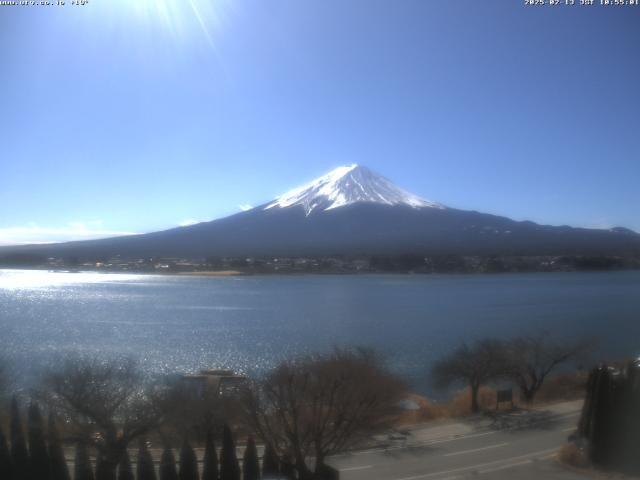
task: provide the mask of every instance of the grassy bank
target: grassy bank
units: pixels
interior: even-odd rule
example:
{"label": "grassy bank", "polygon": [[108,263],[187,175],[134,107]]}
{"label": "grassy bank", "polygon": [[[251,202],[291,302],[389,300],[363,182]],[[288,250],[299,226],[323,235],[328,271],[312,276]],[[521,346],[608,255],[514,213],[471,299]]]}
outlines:
{"label": "grassy bank", "polygon": [[[458,391],[448,401],[440,402],[435,402],[426,397],[415,394],[410,394],[409,399],[417,405],[417,409],[403,412],[398,419],[398,424],[406,426],[444,419],[460,418],[472,415],[470,390],[466,388]],[[514,408],[529,408],[546,404],[579,399],[583,398],[586,386],[587,376],[586,372],[577,372],[556,375],[548,380],[539,391],[534,404],[528,404],[520,399],[518,391],[514,389]],[[496,411],[497,389],[489,387],[481,387],[478,399],[482,412]],[[510,404],[500,404],[501,410],[510,408]]]}

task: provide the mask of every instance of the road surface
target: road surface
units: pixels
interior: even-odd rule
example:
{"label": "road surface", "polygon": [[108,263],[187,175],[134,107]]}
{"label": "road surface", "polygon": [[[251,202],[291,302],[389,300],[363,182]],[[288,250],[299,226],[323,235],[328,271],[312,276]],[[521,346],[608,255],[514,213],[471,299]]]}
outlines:
{"label": "road surface", "polygon": [[572,402],[550,410],[510,414],[501,414],[463,423],[449,423],[439,427],[427,427],[393,435],[379,447],[334,457],[328,463],[339,470],[341,480],[452,480],[469,478],[512,479],[536,479],[540,478],[564,480],[583,479],[582,475],[570,471],[558,465],[554,459],[559,449],[575,429],[580,413],[580,402]]}

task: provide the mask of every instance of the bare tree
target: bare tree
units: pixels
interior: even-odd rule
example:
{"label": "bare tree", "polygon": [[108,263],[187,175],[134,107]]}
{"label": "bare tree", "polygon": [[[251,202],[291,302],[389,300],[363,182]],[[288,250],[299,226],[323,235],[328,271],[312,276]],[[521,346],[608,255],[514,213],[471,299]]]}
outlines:
{"label": "bare tree", "polygon": [[4,405],[9,397],[9,393],[12,382],[12,377],[9,362],[5,357],[0,354],[0,401],[2,405],[0,406],[0,410]]}
{"label": "bare tree", "polygon": [[507,342],[507,355],[504,369],[507,376],[513,380],[520,390],[522,398],[528,403],[532,402],[548,376],[552,371],[561,365],[573,360],[577,360],[587,349],[590,342],[585,340],[571,341],[563,341],[555,339],[547,332],[536,333],[538,334],[517,337]]}
{"label": "bare tree", "polygon": [[106,363],[93,359],[76,358],[65,361],[57,369],[47,372],[44,377],[41,395],[51,407],[61,414],[74,430],[75,439],[97,449],[104,480],[115,480],[117,466],[129,443],[134,439],[142,436],[159,424],[162,414],[155,393],[143,389],[141,375],[133,361],[114,361]]}
{"label": "bare tree", "polygon": [[163,427],[165,437],[172,437],[183,439],[186,435],[199,441],[204,441],[209,431],[219,433],[231,409],[228,405],[229,401],[220,395],[218,389],[205,384],[204,388],[196,389],[180,377],[168,381],[162,399],[162,409],[165,413],[165,419]]}
{"label": "bare tree", "polygon": [[476,414],[480,409],[478,399],[478,393],[481,386],[501,375],[505,362],[505,348],[503,342],[495,339],[483,339],[471,345],[465,343],[435,364],[432,369],[432,376],[437,387],[446,388],[457,382],[465,383],[469,386],[471,394],[471,411]]}
{"label": "bare tree", "polygon": [[[398,404],[405,392],[404,385],[382,367],[380,360],[372,352],[345,350],[337,350],[331,354],[307,357],[294,361],[283,362],[262,380],[256,383],[247,393],[247,418],[253,430],[282,457],[290,455],[300,480],[314,479],[323,467],[327,456],[341,452],[356,445],[371,434],[389,426]],[[313,468],[308,464],[313,459]]]}
{"label": "bare tree", "polygon": [[6,393],[7,383],[8,383],[7,378],[8,374],[6,365],[4,360],[1,356],[0,359],[0,397],[4,397]]}

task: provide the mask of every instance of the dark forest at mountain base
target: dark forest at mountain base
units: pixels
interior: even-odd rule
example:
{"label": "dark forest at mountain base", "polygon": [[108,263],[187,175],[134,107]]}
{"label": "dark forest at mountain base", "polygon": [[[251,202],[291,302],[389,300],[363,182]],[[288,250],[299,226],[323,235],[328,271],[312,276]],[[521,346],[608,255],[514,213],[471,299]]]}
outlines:
{"label": "dark forest at mountain base", "polygon": [[89,270],[109,272],[171,273],[195,273],[236,272],[240,274],[261,274],[342,273],[346,274],[369,273],[409,273],[426,274],[449,273],[509,273],[630,270],[640,269],[640,257],[595,255],[591,256],[479,256],[445,255],[426,256],[415,254],[358,256],[339,255],[314,257],[210,257],[203,259],[156,258],[128,259],[119,257],[94,259],[73,257],[60,258],[29,254],[14,254],[0,257],[0,268],[32,268],[58,270]]}

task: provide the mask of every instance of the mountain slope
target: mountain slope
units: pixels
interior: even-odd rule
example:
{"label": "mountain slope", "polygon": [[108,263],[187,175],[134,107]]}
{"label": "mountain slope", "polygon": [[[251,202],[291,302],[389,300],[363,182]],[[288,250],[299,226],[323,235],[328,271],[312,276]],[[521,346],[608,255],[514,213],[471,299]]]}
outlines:
{"label": "mountain slope", "polygon": [[213,256],[308,256],[341,254],[362,255],[416,253],[428,255],[441,254],[486,255],[600,255],[640,255],[640,235],[626,229],[602,230],[545,226],[472,211],[453,209],[409,193],[364,167],[349,166],[340,168],[304,186],[288,192],[272,201],[247,211],[209,222],[141,235],[61,244],[14,247],[3,251],[54,256],[73,256],[94,259],[120,255],[126,258],[138,258],[155,256],[190,258]]}

